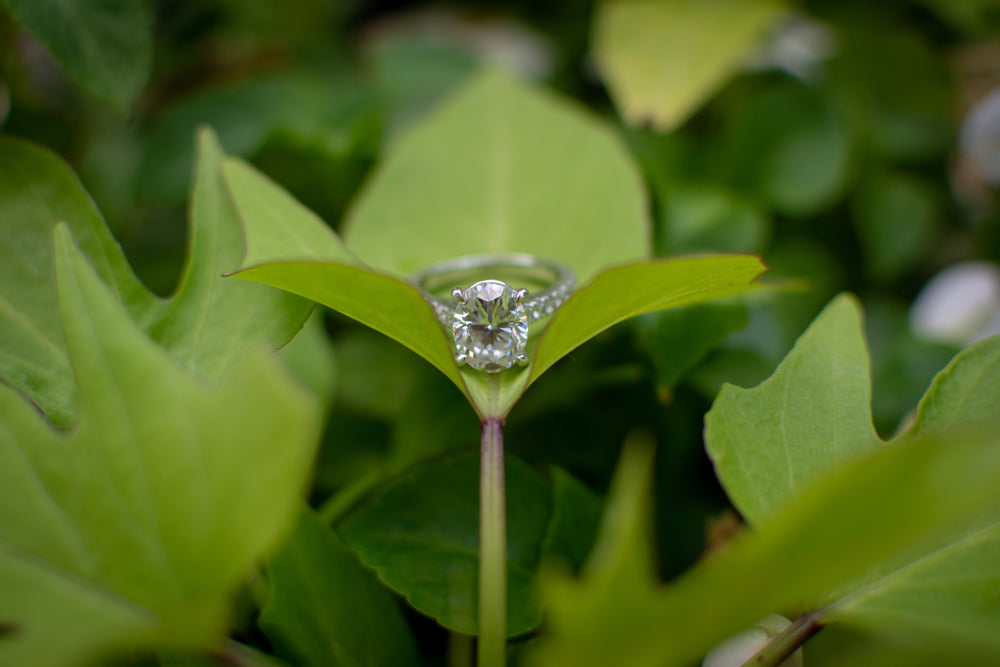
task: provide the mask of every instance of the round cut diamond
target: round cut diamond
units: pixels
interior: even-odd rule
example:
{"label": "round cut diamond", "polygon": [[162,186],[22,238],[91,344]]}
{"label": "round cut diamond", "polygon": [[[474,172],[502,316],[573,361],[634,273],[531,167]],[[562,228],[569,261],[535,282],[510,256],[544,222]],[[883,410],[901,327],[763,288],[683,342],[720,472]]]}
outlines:
{"label": "round cut diamond", "polygon": [[456,360],[460,363],[465,362],[475,369],[490,372],[499,372],[527,359],[524,353],[528,332],[528,314],[520,300],[518,292],[503,282],[486,279],[455,295],[458,299],[452,318],[452,328],[456,345]]}

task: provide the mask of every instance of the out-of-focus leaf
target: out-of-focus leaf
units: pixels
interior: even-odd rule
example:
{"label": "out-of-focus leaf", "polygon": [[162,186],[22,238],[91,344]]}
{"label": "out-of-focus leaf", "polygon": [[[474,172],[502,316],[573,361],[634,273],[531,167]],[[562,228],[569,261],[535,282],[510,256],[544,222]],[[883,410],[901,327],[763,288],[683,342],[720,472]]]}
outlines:
{"label": "out-of-focus leaf", "polygon": [[594,18],[592,40],[596,64],[603,74],[622,115],[632,124],[648,123],[661,130],[669,130],[680,124],[735,72],[764,33],[783,12],[783,3],[773,0],[721,0],[706,3],[693,0],[603,0],[597,6]]}
{"label": "out-of-focus leaf", "polygon": [[582,566],[593,544],[600,519],[601,501],[593,492],[570,474],[555,466],[552,470],[552,491],[553,495],[552,514],[542,546],[542,558],[550,556],[555,558],[557,562],[561,559],[577,571]]}
{"label": "out-of-focus leaf", "polygon": [[223,179],[222,167],[224,156],[212,132],[204,129],[199,136],[199,156],[191,209],[191,228],[187,261],[180,284],[163,312],[148,327],[151,334],[183,365],[200,377],[213,378],[228,370],[250,351],[265,342],[276,347],[288,341],[298,332],[314,307],[312,303],[272,288],[223,278],[221,274],[237,269],[244,258],[244,233]]}
{"label": "out-of-focus leaf", "polygon": [[869,273],[876,279],[892,279],[912,266],[927,249],[940,218],[939,206],[933,190],[928,183],[911,176],[890,173],[875,177],[863,183],[855,196],[853,221],[863,248]]}
{"label": "out-of-focus leaf", "polygon": [[84,251],[133,317],[182,365],[209,379],[223,374],[263,342],[278,347],[297,333],[313,304],[270,288],[222,279],[222,273],[237,268],[243,255],[243,232],[221,180],[221,152],[212,134],[206,130],[199,138],[200,155],[191,211],[191,237],[186,268],[174,297],[162,301],[142,286],[78,180],[60,160],[43,149],[11,139],[0,139],[0,156],[9,167],[0,172],[0,209],[7,224],[7,243],[0,245],[0,283],[4,288],[0,304],[0,319],[10,322],[1,328],[0,377],[30,398],[58,425],[70,424],[76,409],[69,364],[57,315],[50,305],[56,301],[49,236],[57,223],[66,220]]}
{"label": "out-of-focus leaf", "polygon": [[639,330],[646,349],[651,356],[656,369],[658,389],[662,392],[667,392],[675,385],[685,371],[701,359],[706,352],[720,344],[730,334],[747,325],[747,314],[745,306],[739,301],[725,303],[707,303],[669,310],[640,319]]}
{"label": "out-of-focus leaf", "polygon": [[322,312],[314,312],[302,329],[288,344],[281,348],[280,354],[292,371],[314,394],[324,406],[329,406],[333,401],[337,386],[346,381],[341,370],[337,355],[324,327]]}
{"label": "out-of-focus leaf", "polygon": [[0,360],[0,378],[23,393],[57,424],[66,425],[72,421],[76,411],[73,379],[58,311],[52,304],[57,302],[56,282],[53,267],[51,239],[54,228],[61,221],[66,222],[83,250],[134,318],[144,322],[154,318],[160,306],[159,300],[147,292],[132,272],[121,250],[77,178],[60,158],[44,149],[14,138],[1,137],[0,145],[0,217],[4,222],[4,242],[0,244]]}
{"label": "out-of-focus leaf", "polygon": [[846,295],[836,298],[812,324],[772,376],[752,390],[725,385],[705,419],[705,442],[717,473],[730,498],[749,523],[758,524],[791,503],[818,478],[868,452],[879,440],[871,423],[869,360],[861,326],[861,308],[854,298]]}
{"label": "out-of-focus leaf", "polygon": [[827,105],[795,119],[765,157],[761,167],[764,192],[778,211],[800,217],[806,217],[827,208],[843,195],[851,175],[852,139],[848,125]]}
{"label": "out-of-focus leaf", "polygon": [[270,587],[268,599],[261,612],[260,626],[276,648],[276,653],[297,665],[316,667],[364,665],[374,667],[405,667],[419,663],[416,642],[392,595],[380,584],[372,572],[363,567],[333,531],[322,523],[314,513],[304,510],[291,537],[269,562],[267,570]]}
{"label": "out-of-focus leaf", "polygon": [[620,141],[601,122],[577,108],[499,72],[489,72],[472,80],[397,144],[358,199],[346,223],[345,237],[350,248],[369,266],[407,277],[435,262],[463,255],[522,252],[560,261],[572,267],[580,284],[608,265],[649,256],[649,231],[642,183]]}
{"label": "out-of-focus leaf", "polygon": [[315,403],[275,362],[258,353],[248,354],[234,373],[208,387],[185,374],[161,349],[139,330],[73,243],[67,226],[56,228],[55,254],[60,314],[80,398],[79,421],[67,435],[56,431],[17,393],[0,384],[0,483],[9,497],[0,507],[0,619],[15,631],[0,637],[0,664],[77,665],[106,651],[129,646],[215,649],[224,638],[228,601],[256,560],[273,548],[292,520],[312,459],[320,423]]}
{"label": "out-of-focus leaf", "polygon": [[923,34],[903,24],[890,6],[880,4],[849,8],[838,17],[838,53],[827,65],[828,76],[864,146],[891,160],[918,161],[941,157],[952,144],[952,99],[945,62]]}
{"label": "out-of-focus leaf", "polygon": [[354,159],[355,153],[373,152],[378,133],[372,118],[371,100],[353,85],[338,77],[322,76],[305,71],[289,71],[254,78],[244,84],[234,87],[210,88],[205,92],[172,105],[157,121],[147,140],[138,180],[139,201],[168,205],[182,202],[187,193],[193,155],[189,141],[199,127],[206,124],[215,128],[227,154],[250,159],[255,156],[273,140],[281,139],[301,147],[301,151],[314,150],[331,158],[323,177],[328,183],[340,175],[330,172],[333,165]]}
{"label": "out-of-focus leaf", "polygon": [[[668,667],[691,664],[715,644],[776,610],[818,608],[830,602],[833,588],[881,571],[879,565],[940,537],[987,511],[1000,511],[1000,487],[994,482],[1000,471],[1000,451],[996,437],[969,437],[950,441],[915,442],[882,449],[863,460],[852,462],[818,480],[797,499],[721,552],[705,560],[668,587],[654,587],[641,559],[649,539],[637,539],[622,527],[632,525],[632,518],[646,511],[640,484],[623,486],[612,497],[597,549],[579,581],[552,574],[544,583],[549,634],[537,644],[528,665]],[[615,568],[597,564],[602,553],[619,554],[618,561],[641,564]],[[965,633],[955,627],[946,639],[961,654]],[[613,512],[616,502],[626,503],[620,515]]]}
{"label": "out-of-focus leaf", "polygon": [[63,69],[83,88],[97,97],[122,109],[132,104],[140,94],[149,77],[153,54],[152,15],[150,3],[130,0],[100,0],[88,2],[77,0],[5,0],[17,19],[55,58]]}
{"label": "out-of-focus leaf", "polygon": [[[405,473],[366,500],[338,524],[337,529],[347,544],[390,586],[405,596],[410,604],[448,628],[468,634],[477,634],[478,510],[479,459],[475,453],[465,453],[422,464]],[[515,458],[506,458],[508,536],[508,632],[513,635],[530,630],[539,624],[541,612],[534,591],[534,576],[551,509],[552,499],[542,476]]]}
{"label": "out-of-focus leaf", "polygon": [[759,208],[724,189],[707,186],[677,187],[665,191],[662,233],[658,254],[663,255],[702,252],[759,252],[770,234],[770,222]]}

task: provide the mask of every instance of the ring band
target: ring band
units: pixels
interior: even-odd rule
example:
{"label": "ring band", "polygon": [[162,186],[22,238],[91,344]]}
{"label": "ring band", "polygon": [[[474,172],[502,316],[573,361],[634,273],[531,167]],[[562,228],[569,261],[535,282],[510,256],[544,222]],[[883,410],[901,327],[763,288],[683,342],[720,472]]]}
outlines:
{"label": "ring band", "polygon": [[[457,257],[434,265],[414,275],[411,280],[421,289],[440,321],[453,332],[456,361],[487,372],[497,372],[528,361],[525,352],[529,324],[550,315],[569,298],[574,288],[575,276],[570,268],[560,263],[526,254],[495,254]],[[497,279],[480,280],[466,288],[460,286],[483,274],[509,276],[541,286],[533,292]],[[446,288],[450,288],[450,297],[439,295]]]}

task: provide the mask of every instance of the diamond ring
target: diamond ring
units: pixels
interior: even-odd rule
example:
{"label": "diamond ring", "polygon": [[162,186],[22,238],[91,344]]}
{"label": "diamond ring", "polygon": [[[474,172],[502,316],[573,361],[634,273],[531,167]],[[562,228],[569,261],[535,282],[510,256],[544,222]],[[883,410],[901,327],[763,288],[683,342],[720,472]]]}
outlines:
{"label": "diamond ring", "polygon": [[[527,363],[525,351],[530,324],[551,314],[568,299],[573,290],[575,278],[571,269],[557,262],[523,254],[461,256],[433,265],[413,276],[412,280],[423,292],[440,320],[453,334],[456,361],[481,371],[496,372]],[[466,288],[459,286],[483,274],[495,277],[476,282]],[[513,287],[500,277],[520,285],[529,284],[534,288]],[[450,289],[447,297],[440,293]]]}

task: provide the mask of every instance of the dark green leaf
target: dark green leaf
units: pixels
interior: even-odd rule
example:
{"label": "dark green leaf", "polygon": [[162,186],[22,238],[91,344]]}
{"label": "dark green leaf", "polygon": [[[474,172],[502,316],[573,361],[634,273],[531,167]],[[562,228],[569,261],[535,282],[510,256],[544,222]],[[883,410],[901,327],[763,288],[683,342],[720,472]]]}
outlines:
{"label": "dark green leaf", "polygon": [[[370,497],[336,526],[346,543],[359,554],[363,562],[374,568],[385,583],[406,597],[413,606],[454,631],[477,634],[478,518],[479,459],[475,454],[465,453],[418,465]],[[506,478],[508,529],[508,633],[520,634],[539,625],[541,611],[534,590],[534,576],[551,509],[551,496],[543,477],[516,458],[506,458]]]}
{"label": "dark green leaf", "polygon": [[740,301],[726,303],[706,303],[668,310],[640,319],[640,330],[645,346],[652,358],[656,368],[658,388],[662,392],[672,389],[684,372],[702,358],[705,353],[718,345],[730,334],[743,328],[747,323],[746,307]]}
{"label": "dark green leaf", "polygon": [[131,105],[139,96],[149,77],[153,54],[152,15],[150,3],[140,0],[5,0],[16,17],[55,58],[64,70],[86,90],[101,99],[121,108]]}
{"label": "dark green leaf", "polygon": [[363,665],[373,667],[402,667],[419,664],[416,643],[393,597],[378,581],[374,574],[359,563],[355,554],[345,547],[336,534],[309,511],[304,511],[293,534],[267,566],[271,592],[261,614],[260,626],[276,648],[276,652],[296,665],[308,667],[330,667]]}

